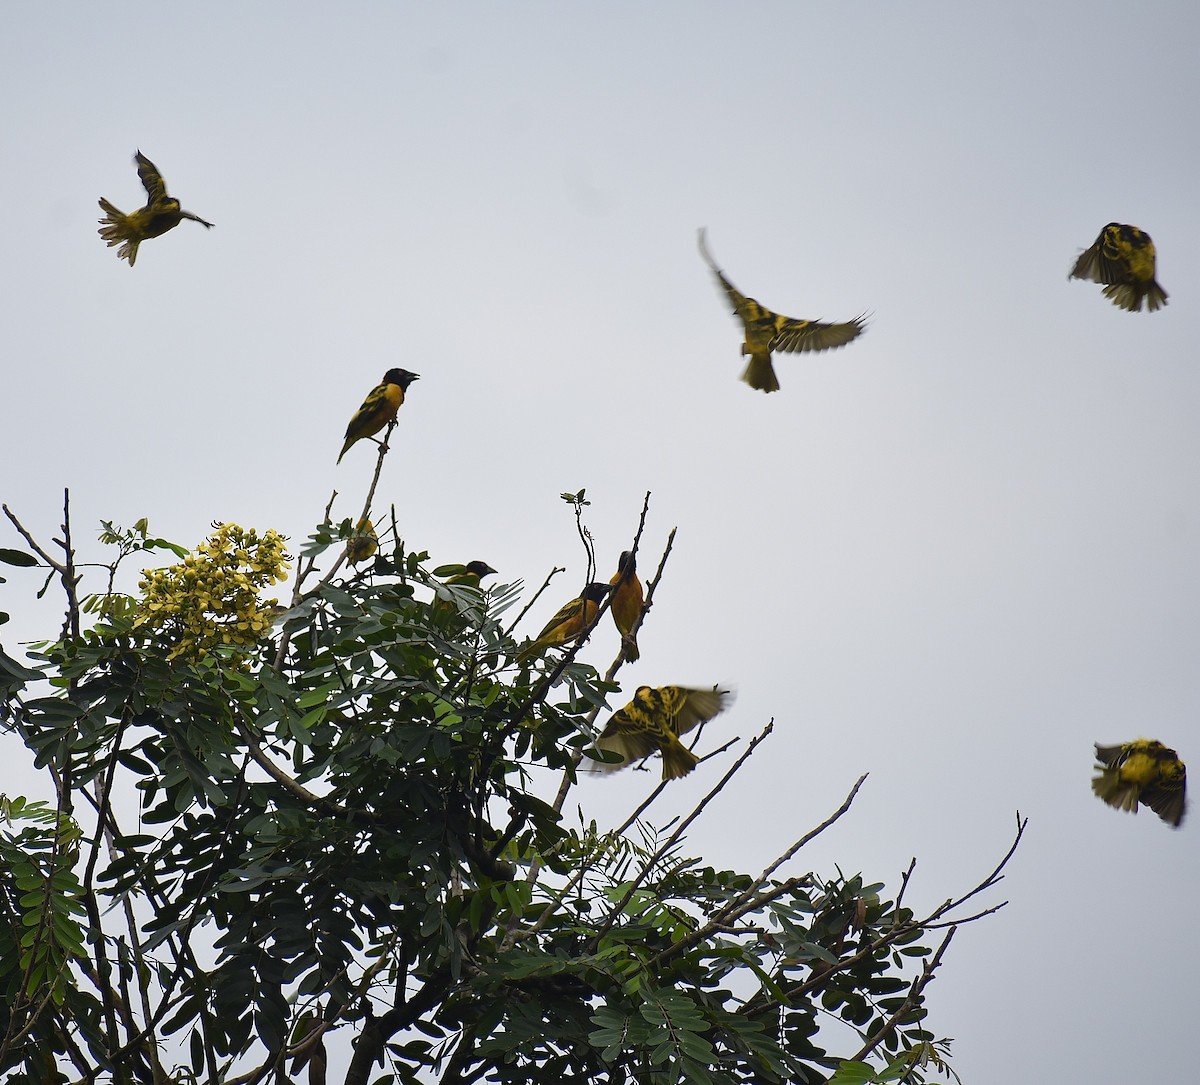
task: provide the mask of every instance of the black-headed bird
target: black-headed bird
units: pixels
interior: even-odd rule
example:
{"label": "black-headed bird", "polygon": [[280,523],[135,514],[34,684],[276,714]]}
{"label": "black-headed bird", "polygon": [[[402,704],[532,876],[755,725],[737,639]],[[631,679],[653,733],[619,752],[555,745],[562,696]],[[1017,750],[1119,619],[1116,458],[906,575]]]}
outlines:
{"label": "black-headed bird", "polygon": [[1153,312],[1167,304],[1168,295],[1156,281],[1156,250],[1150,236],[1136,226],[1109,222],[1101,231],[1094,244],[1081,254],[1074,265],[1069,277],[1105,284],[1103,294],[1116,305],[1129,311],[1140,311],[1144,301],[1148,311]]}
{"label": "black-headed bird", "polygon": [[631,551],[625,551],[619,556],[618,569],[610,581],[613,591],[610,608],[616,626],[622,637],[622,649],[627,659],[632,662],[640,659],[640,651],[633,628],[640,616],[644,605],[644,594],[642,585],[636,574],[636,560]]}
{"label": "black-headed bird", "polygon": [[599,607],[610,590],[610,585],[599,582],[591,582],[584,588],[579,597],[570,601],[560,608],[544,627],[536,638],[518,652],[516,659],[518,663],[524,663],[547,648],[561,646],[579,638],[596,618]]}
{"label": "black-headed bird", "polygon": [[681,777],[691,772],[700,760],[679,741],[680,737],[700,724],[712,719],[731,704],[730,692],[713,687],[706,689],[671,686],[656,688],[641,685],[630,702],[612,716],[596,743],[598,749],[618,754],[623,761],[598,764],[598,768],[605,771],[618,770],[659,750],[662,754],[662,777],[664,781]]}
{"label": "black-headed bird", "polygon": [[400,368],[393,368],[386,372],[380,384],[370,392],[347,426],[344,444],[338,458],[338,464],[351,446],[360,439],[370,437],[395,420],[400,406],[404,403],[406,391],[412,382],[419,379],[419,375]]}
{"label": "black-headed bird", "polygon": [[715,263],[706,246],[705,232],[703,228],[699,232],[699,243],[701,254],[732,303],[734,312],[743,321],[745,340],[741,352],[750,357],[741,379],[755,389],[768,393],[779,390],[780,386],[772,364],[772,352],[778,350],[786,352],[811,352],[841,347],[858,337],[865,327],[865,317],[857,317],[848,322],[834,323],[790,318],[773,312],[737,291]]}
{"label": "black-headed bird", "polygon": [[463,571],[450,575],[446,580],[446,584],[460,585],[476,589],[480,587],[481,580],[486,576],[495,574],[499,572],[485,562],[478,560],[473,560],[463,567]]}
{"label": "black-headed bird", "polygon": [[117,254],[119,258],[127,259],[131,267],[135,264],[140,241],[159,236],[175,227],[184,219],[195,221],[207,228],[212,228],[213,224],[181,208],[179,200],[168,195],[164,180],[155,165],[138,150],[135,155],[139,176],[148,195],[146,206],[125,215],[105,198],[100,198],[99,205],[105,213],[99,233],[109,246],[121,245]]}
{"label": "black-headed bird", "polygon": [[[464,565],[453,565],[435,571],[435,575],[446,575],[445,584],[478,590],[484,577],[498,573],[484,561],[474,560]],[[431,604],[435,610],[452,609],[454,605],[451,599],[437,595]]]}
{"label": "black-headed bird", "polygon": [[367,560],[375,555],[378,549],[378,538],[370,518],[363,517],[357,524],[346,545],[346,552],[347,560],[354,565]]}
{"label": "black-headed bird", "polygon": [[1111,746],[1095,745],[1099,773],[1092,781],[1093,792],[1106,803],[1117,808],[1136,813],[1139,804],[1150,807],[1161,819],[1174,827],[1179,827],[1186,812],[1186,768],[1175,751],[1155,740],[1140,738],[1132,742]]}

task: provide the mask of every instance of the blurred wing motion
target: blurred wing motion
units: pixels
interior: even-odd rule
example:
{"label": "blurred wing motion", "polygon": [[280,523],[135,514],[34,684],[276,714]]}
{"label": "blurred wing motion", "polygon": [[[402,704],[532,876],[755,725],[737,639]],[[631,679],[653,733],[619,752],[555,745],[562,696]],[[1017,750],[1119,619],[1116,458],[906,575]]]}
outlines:
{"label": "blurred wing motion", "polygon": [[1130,743],[1112,746],[1095,745],[1099,771],[1092,781],[1093,792],[1106,803],[1120,809],[1135,813],[1139,804],[1149,807],[1163,820],[1174,827],[1179,827],[1186,812],[1186,768],[1175,751],[1154,740],[1139,739]]}
{"label": "blurred wing motion", "polygon": [[1109,223],[1103,229],[1093,245],[1083,252],[1077,260],[1069,277],[1106,284],[1102,293],[1116,305],[1130,311],[1140,311],[1144,301],[1148,311],[1153,312],[1167,304],[1168,295],[1156,281],[1156,249],[1149,235],[1133,225]]}
{"label": "blurred wing motion", "polygon": [[105,215],[100,221],[99,235],[111,246],[120,245],[117,257],[128,260],[131,267],[135,264],[139,244],[146,239],[159,236],[178,225],[185,218],[198,222],[207,228],[212,228],[213,224],[188,211],[182,209],[178,200],[168,195],[164,181],[156,166],[138,150],[135,155],[139,177],[147,193],[147,202],[145,207],[125,215],[104,197],[98,202]]}
{"label": "blurred wing motion", "polygon": [[772,312],[736,290],[716,264],[707,248],[704,228],[699,233],[699,247],[703,257],[732,303],[734,312],[743,323],[745,339],[741,352],[750,357],[741,379],[757,390],[770,393],[780,388],[772,363],[772,352],[778,350],[786,352],[820,351],[844,346],[859,336],[865,327],[865,317],[858,317],[845,323],[827,323],[819,321],[794,319]]}
{"label": "blurred wing motion", "polygon": [[592,582],[587,585],[579,597],[563,605],[543,628],[537,638],[519,651],[516,658],[518,663],[524,663],[547,648],[561,646],[580,637],[596,618],[599,605],[610,590],[610,586],[599,582]]}
{"label": "blurred wing motion", "polygon": [[618,754],[623,760],[619,763],[605,763],[597,766],[604,771],[618,770],[657,751],[662,753],[662,777],[664,781],[681,777],[691,772],[699,759],[679,741],[679,737],[711,719],[730,705],[732,699],[729,691],[671,686],[656,688],[642,686],[637,689],[634,699],[612,716],[596,744],[599,749]]}
{"label": "blurred wing motion", "polygon": [[347,426],[344,444],[338,458],[338,464],[355,441],[371,436],[396,419],[399,407],[404,403],[406,390],[413,381],[419,379],[419,375],[402,369],[394,368],[386,372],[380,384],[369,393]]}
{"label": "blurred wing motion", "polygon": [[620,556],[617,570],[610,582],[614,589],[610,608],[616,626],[622,637],[622,646],[626,658],[632,662],[640,659],[640,651],[633,628],[640,617],[644,604],[644,591],[636,572],[636,559],[630,551],[624,551]]}

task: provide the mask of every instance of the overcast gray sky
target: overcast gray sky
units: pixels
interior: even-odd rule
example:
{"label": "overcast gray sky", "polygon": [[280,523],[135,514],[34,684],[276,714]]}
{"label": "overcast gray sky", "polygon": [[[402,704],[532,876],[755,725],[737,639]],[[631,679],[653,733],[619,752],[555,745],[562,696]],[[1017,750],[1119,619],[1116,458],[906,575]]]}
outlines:
{"label": "overcast gray sky", "polygon": [[[806,3],[10,5],[0,45],[5,243],[0,269],[6,375],[0,396],[3,497],[43,539],[57,531],[64,485],[85,550],[103,517],[195,545],[215,519],[306,537],[336,487],[339,518],[358,509],[374,459],[364,444],[334,467],[346,422],[366,391],[394,364],[417,371],[380,487],[410,545],[444,562],[479,558],[536,586],[554,563],[571,568],[531,617],[531,632],[574,590],[584,565],[563,491],[586,487],[602,565],[615,567],[648,489],[653,495],[642,566],[678,525],[675,550],[625,683],[733,684],[739,700],[704,736],[752,735],[774,716],[777,732],[691,839],[710,862],[751,870],[832,811],[861,772],[872,774],[853,810],[801,860],[824,873],[837,864],[894,886],[911,855],[920,860],[910,902],[926,907],[977,882],[1009,844],[1018,808],[1031,826],[1003,887],[1008,909],[960,932],[930,993],[932,1029],[955,1038],[956,1067],[967,1083],[1192,1080],[1198,824],[1173,832],[1146,810],[1134,818],[1103,807],[1089,792],[1092,743],[1156,736],[1199,764],[1200,523],[1197,208],[1200,16],[1194,3],[1018,2],[995,5]],[[837,320],[871,312],[867,333],[843,351],[776,358],[782,391],[769,397],[740,384],[739,329],[695,249],[698,226],[733,284],[783,314]],[[1125,313],[1066,272],[1111,220],[1138,224],[1155,238],[1167,309]],[[185,206],[206,219],[145,243],[132,270],[97,238],[98,196],[130,211],[144,198],[131,158],[140,147]],[[35,579],[15,571],[4,590],[5,644],[55,633],[58,617],[30,602]],[[571,801],[610,821],[655,784],[651,775],[584,781]],[[712,762],[673,787],[659,818],[693,805],[725,762]],[[607,625],[586,656],[603,667],[617,645]],[[10,768],[0,791],[36,793],[41,783]]]}

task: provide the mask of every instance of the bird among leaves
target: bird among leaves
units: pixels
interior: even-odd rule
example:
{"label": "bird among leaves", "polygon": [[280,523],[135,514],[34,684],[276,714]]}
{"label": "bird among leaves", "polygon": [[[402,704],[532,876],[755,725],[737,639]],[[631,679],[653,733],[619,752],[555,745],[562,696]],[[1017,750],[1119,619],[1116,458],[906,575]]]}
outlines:
{"label": "bird among leaves", "polygon": [[780,386],[772,362],[772,351],[796,352],[819,351],[843,346],[860,336],[865,326],[865,318],[860,316],[848,322],[834,323],[790,318],[773,312],[736,290],[716,264],[706,246],[704,228],[699,231],[699,247],[703,257],[732,303],[734,312],[743,323],[745,338],[741,353],[750,357],[741,379],[755,389],[768,393],[779,390]]}
{"label": "bird among leaves", "polygon": [[347,426],[344,444],[337,460],[338,464],[354,443],[361,439],[371,437],[385,426],[395,421],[399,407],[404,403],[406,391],[412,382],[419,379],[419,375],[400,368],[388,369],[383,377],[381,383],[370,392]]}
{"label": "bird among leaves", "polygon": [[1110,806],[1136,813],[1139,804],[1151,808],[1162,820],[1176,828],[1180,826],[1186,811],[1186,768],[1176,752],[1155,740],[1140,738],[1132,742],[1111,746],[1095,745],[1099,774],[1092,779],[1093,792]]}
{"label": "bird among leaves", "polygon": [[[478,591],[484,577],[496,574],[497,571],[485,562],[480,560],[473,560],[465,565],[457,564],[442,567],[434,571],[434,575],[446,577],[445,586],[464,587]],[[449,596],[435,595],[432,605],[433,609],[450,611],[455,609],[455,604]]]}
{"label": "bird among leaves", "polygon": [[633,628],[640,617],[644,604],[644,592],[636,571],[636,559],[632,552],[626,551],[620,554],[617,571],[609,582],[614,588],[610,608],[616,626],[622,637],[622,648],[627,660],[634,662],[640,658],[640,651]]}
{"label": "bird among leaves", "polygon": [[519,651],[516,658],[518,663],[523,664],[547,648],[562,646],[579,638],[595,620],[599,607],[610,590],[610,585],[599,582],[590,582],[578,597],[563,605],[547,623],[536,638]]}
{"label": "bird among leaves", "polygon": [[353,533],[347,541],[345,553],[348,561],[353,564],[358,564],[367,560],[375,555],[378,550],[378,537],[370,519],[365,516],[358,521]]}
{"label": "bird among leaves", "polygon": [[619,755],[622,761],[601,763],[597,767],[603,771],[616,771],[659,750],[662,755],[662,779],[666,781],[688,775],[700,760],[680,742],[680,737],[723,711],[731,702],[730,692],[717,688],[701,689],[678,686],[651,687],[642,685],[628,704],[614,713],[596,743],[598,749]]}
{"label": "bird among leaves", "polygon": [[209,230],[213,224],[181,208],[179,200],[167,194],[165,183],[156,166],[138,150],[135,155],[139,176],[148,195],[146,206],[125,215],[105,198],[100,198],[99,205],[106,215],[100,220],[101,228],[98,232],[110,247],[120,245],[117,256],[126,259],[131,267],[135,264],[139,245],[144,240],[159,236],[175,227],[184,219],[196,221]]}
{"label": "bird among leaves", "polygon": [[1167,304],[1168,295],[1156,281],[1156,250],[1150,236],[1136,226],[1109,222],[1103,229],[1093,245],[1081,254],[1073,267],[1069,277],[1105,284],[1103,294],[1116,305],[1129,311],[1141,311],[1144,301],[1148,311],[1153,312]]}

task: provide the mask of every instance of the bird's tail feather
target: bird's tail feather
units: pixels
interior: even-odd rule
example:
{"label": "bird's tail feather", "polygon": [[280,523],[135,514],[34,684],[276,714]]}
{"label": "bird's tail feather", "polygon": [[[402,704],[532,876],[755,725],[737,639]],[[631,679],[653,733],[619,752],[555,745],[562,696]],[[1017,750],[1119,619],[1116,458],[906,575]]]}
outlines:
{"label": "bird's tail feather", "polygon": [[693,771],[700,759],[674,738],[662,751],[663,767],[663,780],[669,780],[682,777]]}
{"label": "bird's tail feather", "polygon": [[105,217],[99,220],[101,227],[98,232],[109,247],[120,245],[117,256],[122,259],[127,259],[132,268],[135,262],[140,239],[135,237],[128,217],[105,198],[100,198],[99,205],[105,213]]}
{"label": "bird's tail feather", "polygon": [[1167,304],[1167,293],[1153,280],[1148,284],[1117,283],[1104,286],[1103,294],[1112,300],[1114,304],[1129,311],[1141,311],[1144,299],[1148,311],[1153,312]]}
{"label": "bird's tail feather", "polygon": [[768,393],[779,390],[780,386],[773,367],[771,354],[766,352],[752,354],[742,375],[741,379],[755,389]]}

